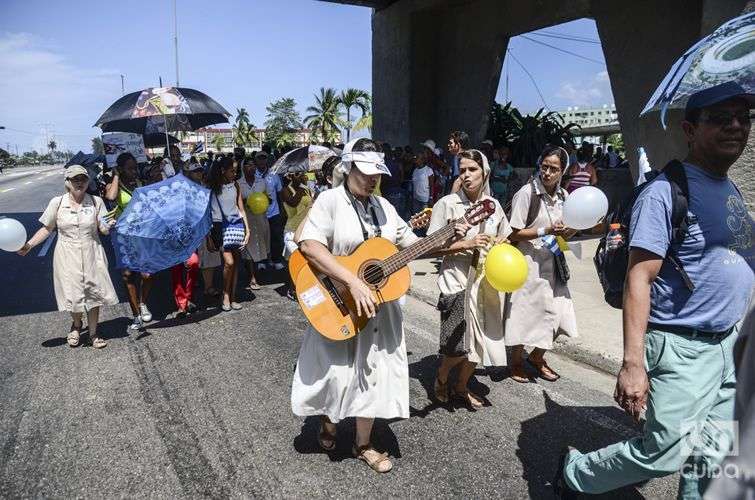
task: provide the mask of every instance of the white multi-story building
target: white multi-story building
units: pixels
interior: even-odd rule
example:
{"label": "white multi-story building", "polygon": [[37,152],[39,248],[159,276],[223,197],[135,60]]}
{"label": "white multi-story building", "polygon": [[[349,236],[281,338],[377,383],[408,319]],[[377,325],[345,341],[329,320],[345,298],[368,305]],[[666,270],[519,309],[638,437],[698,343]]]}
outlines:
{"label": "white multi-story building", "polygon": [[615,105],[604,104],[602,107],[585,108],[574,106],[558,112],[563,118],[566,123],[574,123],[584,128],[588,128],[606,125],[618,124],[618,117]]}

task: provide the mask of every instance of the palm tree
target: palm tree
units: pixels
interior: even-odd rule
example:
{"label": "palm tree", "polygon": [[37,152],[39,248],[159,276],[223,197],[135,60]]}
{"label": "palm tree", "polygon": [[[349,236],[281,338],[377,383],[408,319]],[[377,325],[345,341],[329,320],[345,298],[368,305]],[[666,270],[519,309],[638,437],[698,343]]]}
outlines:
{"label": "palm tree", "polygon": [[334,88],[320,88],[320,95],[315,95],[315,105],[308,107],[306,111],[311,114],[304,118],[304,123],[318,133],[321,141],[327,141],[334,142],[338,140],[339,131],[338,128],[342,123],[341,114],[339,108],[340,103]]}
{"label": "palm tree", "polygon": [[250,121],[249,115],[245,108],[237,108],[237,114],[234,128],[233,126],[234,138],[234,142],[239,146],[244,146],[248,145],[251,146],[256,139],[256,134],[254,133],[255,127]]}
{"label": "palm tree", "polygon": [[217,152],[221,152],[223,147],[225,144],[225,139],[222,134],[218,134],[210,141],[213,145],[216,148]]}
{"label": "palm tree", "polygon": [[55,140],[50,140],[48,144],[47,143],[48,151],[49,149],[51,155],[54,155],[54,153],[57,147],[57,142],[56,144]]}
{"label": "palm tree", "polygon": [[338,99],[340,104],[344,106],[346,110],[346,123],[347,143],[350,139],[350,134],[354,125],[352,124],[350,110],[355,107],[361,110],[361,116],[364,117],[367,113],[370,107],[371,98],[369,93],[363,90],[352,88],[350,88],[342,91]]}
{"label": "palm tree", "polygon": [[358,131],[364,129],[368,129],[371,135],[372,132],[373,122],[372,103],[370,101],[370,106],[368,111],[355,123],[352,129],[354,131]]}

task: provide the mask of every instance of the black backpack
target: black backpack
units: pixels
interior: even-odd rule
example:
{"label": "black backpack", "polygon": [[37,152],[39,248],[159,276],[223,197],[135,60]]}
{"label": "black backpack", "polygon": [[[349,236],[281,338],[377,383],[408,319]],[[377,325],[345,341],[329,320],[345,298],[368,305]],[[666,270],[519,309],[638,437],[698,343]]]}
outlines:
{"label": "black backpack", "polygon": [[[614,251],[606,251],[606,237],[608,233],[601,238],[594,258],[594,262],[601,285],[603,289],[606,302],[613,307],[618,309],[622,309],[624,285],[629,259],[629,238],[632,209],[637,198],[644,189],[657,179],[657,176],[634,188],[632,194],[618,205],[617,209],[609,215],[609,224],[617,223],[621,225],[620,230],[623,238],[624,244]],[[672,230],[672,241],[664,260],[669,262],[680,274],[689,291],[694,291],[694,285],[678,259],[676,251],[686,237],[689,225],[687,214],[688,208],[689,192],[687,178],[683,165],[677,160],[672,160],[661,172],[665,175],[671,186],[672,212],[671,216]]]}

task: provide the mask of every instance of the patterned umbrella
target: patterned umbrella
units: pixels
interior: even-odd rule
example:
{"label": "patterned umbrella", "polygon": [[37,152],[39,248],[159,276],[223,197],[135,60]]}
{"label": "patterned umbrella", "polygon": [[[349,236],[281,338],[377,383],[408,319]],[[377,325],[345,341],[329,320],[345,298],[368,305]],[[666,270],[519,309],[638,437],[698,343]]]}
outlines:
{"label": "patterned umbrella", "polygon": [[321,169],[324,162],[329,158],[337,155],[337,153],[327,147],[316,145],[310,145],[289,151],[278,159],[271,168],[271,173],[282,175],[289,173],[302,172],[310,172]]}
{"label": "patterned umbrella", "polygon": [[211,191],[179,174],[157,183],[137,188],[133,193],[131,200],[119,218],[115,228],[116,234],[112,239],[115,250],[117,267],[145,273],[154,273],[186,261],[199,246],[211,228],[211,220],[209,203]]}
{"label": "patterned umbrella", "polygon": [[110,106],[95,123],[104,132],[122,131],[142,134],[161,133],[172,131],[190,131],[209,125],[219,123],[227,123],[230,113],[217,102],[205,94],[194,89],[171,87],[150,88],[123,96]]}
{"label": "patterned umbrella", "polygon": [[695,44],[673,65],[670,71],[653,94],[640,116],[656,111],[660,111],[662,125],[666,128],[665,117],[668,108],[684,108],[689,96],[699,91],[730,81],[737,81],[746,91],[755,92],[755,13],[749,13],[733,19],[725,23],[712,33]]}

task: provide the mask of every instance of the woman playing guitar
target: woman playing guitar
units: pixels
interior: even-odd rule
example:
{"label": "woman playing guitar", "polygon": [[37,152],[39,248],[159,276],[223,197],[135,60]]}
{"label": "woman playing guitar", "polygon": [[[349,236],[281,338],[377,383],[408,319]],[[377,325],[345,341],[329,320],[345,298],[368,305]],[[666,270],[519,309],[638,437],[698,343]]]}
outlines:
{"label": "woman playing guitar", "polygon": [[[334,256],[347,256],[368,238],[379,236],[403,248],[415,242],[418,238],[387,200],[372,194],[380,175],[390,175],[374,142],[361,137],[346,144],[334,177],[334,188],[320,194],[310,210],[300,237],[300,250],[312,266],[328,277],[346,284],[360,315],[365,314],[370,320],[360,334],[348,340],[337,342],[326,339],[310,326],[305,333],[293,381],[291,400],[293,413],[300,416],[320,416],[319,444],[325,451],[332,451],[336,445],[336,423],[348,417],[356,417],[356,441],[353,449],[354,455],[378,472],[388,472],[393,466],[387,455],[374,449],[370,441],[374,418],[409,418],[409,377],[400,306],[396,301],[383,303],[378,310],[376,299],[368,286],[353,273],[339,263]],[[463,237],[470,225],[457,223],[455,230],[458,237]]]}

